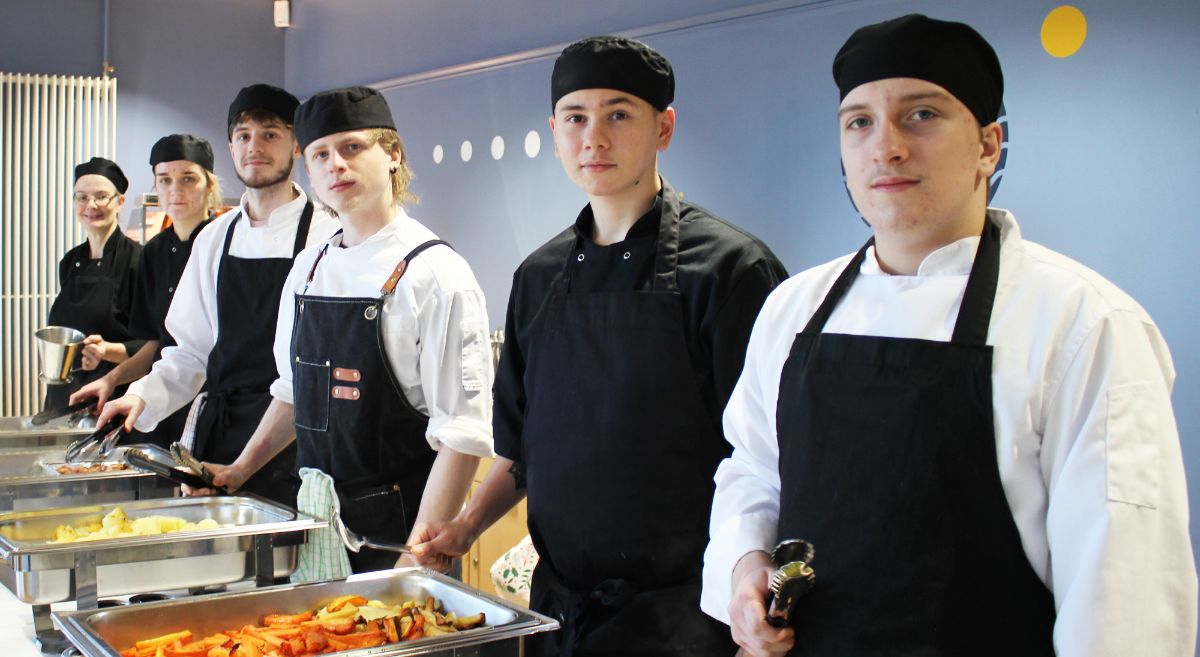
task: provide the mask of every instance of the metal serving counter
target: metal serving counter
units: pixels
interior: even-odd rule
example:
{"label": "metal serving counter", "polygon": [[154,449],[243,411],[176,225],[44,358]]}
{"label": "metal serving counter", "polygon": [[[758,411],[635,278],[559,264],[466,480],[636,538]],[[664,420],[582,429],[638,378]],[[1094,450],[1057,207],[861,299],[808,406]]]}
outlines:
{"label": "metal serving counter", "polygon": [[[252,496],[155,499],[0,514],[0,582],[21,601],[34,605],[35,628],[43,643],[50,639],[49,604],[76,599],[78,609],[95,609],[98,597],[219,585],[254,578],[260,587],[272,584],[276,578],[287,576],[295,569],[297,546],[305,540],[305,531],[323,527],[326,523],[266,500]],[[220,528],[135,537],[102,539],[70,543],[50,543],[58,526],[97,522],[119,505],[131,519],[151,515],[176,516],[193,522],[212,517]]]}
{"label": "metal serving counter", "polygon": [[[0,449],[0,513],[65,507],[142,499],[171,497],[176,487],[154,475],[131,468],[120,470],[59,474],[58,467],[63,465],[65,446]],[[112,465],[123,461],[122,452],[127,447],[119,447],[111,457]]]}
{"label": "metal serving counter", "polygon": [[485,626],[452,634],[339,652],[342,657],[404,657],[412,655],[430,655],[450,657],[483,656],[519,656],[522,652],[523,637],[538,632],[557,630],[559,622],[469,587],[440,574],[416,567],[360,574],[338,580],[308,584],[288,585],[150,603],[121,608],[53,613],[53,622],[86,657],[119,657],[120,651],[133,646],[135,642],[187,629],[197,638],[258,622],[265,613],[299,613],[316,609],[339,596],[352,594],[393,604],[432,596],[457,615],[486,614]]}
{"label": "metal serving counter", "polygon": [[94,417],[84,417],[77,420],[69,416],[57,418],[39,426],[32,424],[31,416],[9,416],[0,418],[0,450],[15,448],[22,448],[66,445],[76,438],[92,433],[96,429]]}

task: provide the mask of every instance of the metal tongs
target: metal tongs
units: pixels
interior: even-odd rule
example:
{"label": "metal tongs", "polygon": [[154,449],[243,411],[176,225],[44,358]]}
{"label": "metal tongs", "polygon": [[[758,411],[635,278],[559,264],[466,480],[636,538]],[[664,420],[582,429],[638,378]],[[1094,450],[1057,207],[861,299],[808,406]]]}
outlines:
{"label": "metal tongs", "polygon": [[222,494],[227,494],[227,489],[212,484],[212,474],[181,445],[176,443],[171,446],[169,453],[158,445],[145,445],[131,446],[125,450],[124,458],[128,464],[140,470],[157,475],[173,483],[198,489],[211,488]]}
{"label": "metal tongs", "polygon": [[387,551],[412,554],[412,550],[407,544],[399,543],[366,537],[348,528],[341,519],[339,511],[335,509],[332,514],[331,520],[335,529],[346,548],[353,552],[358,553],[363,547],[367,547]]}
{"label": "metal tongs", "polygon": [[91,434],[73,442],[67,447],[64,458],[65,463],[72,463],[104,460],[111,452],[117,441],[124,432],[123,425],[125,418],[118,416],[110,420]]}
{"label": "metal tongs", "polygon": [[177,441],[170,445],[170,453],[172,457],[178,465],[191,472],[207,483],[209,487],[212,487],[213,475],[199,460],[195,458],[185,446],[181,442]]}
{"label": "metal tongs", "polygon": [[35,426],[43,425],[53,419],[68,415],[83,413],[85,414],[96,401],[96,397],[92,397],[71,405],[45,410],[44,410],[31,417],[30,423]]}
{"label": "metal tongs", "polygon": [[777,569],[770,579],[766,621],[770,626],[782,628],[789,625],[796,602],[811,590],[815,584],[815,573],[810,565],[815,555],[815,547],[806,540],[794,539],[778,543],[771,557]]}

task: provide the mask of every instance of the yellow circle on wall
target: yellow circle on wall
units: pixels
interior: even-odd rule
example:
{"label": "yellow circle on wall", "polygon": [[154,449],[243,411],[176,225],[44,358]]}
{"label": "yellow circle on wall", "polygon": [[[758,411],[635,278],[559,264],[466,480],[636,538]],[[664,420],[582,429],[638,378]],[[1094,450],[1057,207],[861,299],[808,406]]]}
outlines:
{"label": "yellow circle on wall", "polygon": [[1044,49],[1054,57],[1063,58],[1073,55],[1084,43],[1087,32],[1087,22],[1085,16],[1078,8],[1068,5],[1064,5],[1056,8],[1049,13],[1044,20],[1041,29],[1041,41]]}

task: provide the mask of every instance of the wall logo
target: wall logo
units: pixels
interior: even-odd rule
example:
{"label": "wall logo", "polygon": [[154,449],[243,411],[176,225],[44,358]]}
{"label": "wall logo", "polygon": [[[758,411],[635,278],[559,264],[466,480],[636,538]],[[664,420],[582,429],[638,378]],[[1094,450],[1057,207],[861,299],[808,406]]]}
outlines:
{"label": "wall logo", "polygon": [[1009,123],[1006,108],[1002,101],[997,121],[998,121],[1002,130],[1002,147],[999,160],[994,174],[992,175],[988,192],[988,203],[990,206],[1002,181],[1006,166],[1010,140]]}

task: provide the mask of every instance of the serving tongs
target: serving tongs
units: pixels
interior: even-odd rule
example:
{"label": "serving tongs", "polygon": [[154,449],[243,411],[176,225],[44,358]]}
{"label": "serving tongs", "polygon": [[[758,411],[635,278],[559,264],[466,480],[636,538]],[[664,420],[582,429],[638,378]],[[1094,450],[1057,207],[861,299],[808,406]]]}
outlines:
{"label": "serving tongs", "polygon": [[175,441],[170,446],[169,450],[171,456],[178,465],[191,472],[206,482],[209,487],[212,487],[213,475],[199,460],[195,458],[185,446],[180,441]]}
{"label": "serving tongs", "polygon": [[154,445],[128,446],[124,452],[125,461],[131,466],[140,470],[154,474],[178,485],[184,485],[197,489],[210,488],[221,494],[229,494],[225,488],[212,484],[212,474],[189,454],[187,456],[200,468],[196,469],[176,456],[174,444],[169,454],[159,446]]}
{"label": "serving tongs", "polygon": [[789,625],[796,602],[811,590],[815,584],[815,573],[810,565],[815,556],[815,548],[810,542],[800,539],[785,540],[777,545],[771,557],[776,567],[769,584],[766,622],[772,626],[781,628]]}
{"label": "serving tongs", "polygon": [[334,508],[331,519],[332,524],[346,548],[357,554],[364,547],[399,553],[412,553],[411,547],[406,544],[366,537],[348,528],[342,520],[338,510]]}
{"label": "serving tongs", "polygon": [[123,425],[125,418],[119,416],[113,418],[90,434],[74,441],[67,447],[64,458],[65,463],[91,462],[104,460],[112,451],[117,441],[124,432]]}
{"label": "serving tongs", "polygon": [[96,398],[92,397],[74,404],[42,411],[31,417],[30,424],[37,426],[43,425],[53,419],[87,410],[96,402]]}

